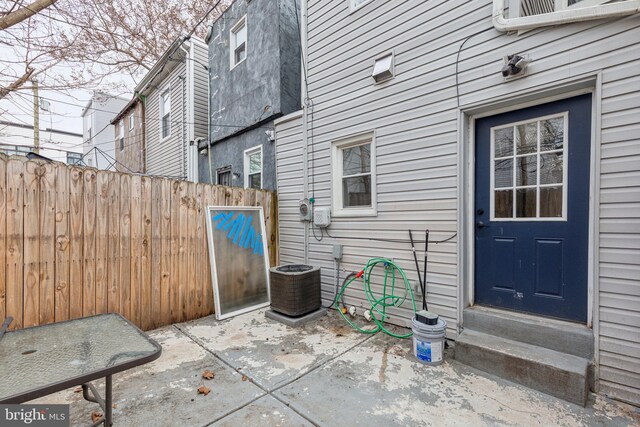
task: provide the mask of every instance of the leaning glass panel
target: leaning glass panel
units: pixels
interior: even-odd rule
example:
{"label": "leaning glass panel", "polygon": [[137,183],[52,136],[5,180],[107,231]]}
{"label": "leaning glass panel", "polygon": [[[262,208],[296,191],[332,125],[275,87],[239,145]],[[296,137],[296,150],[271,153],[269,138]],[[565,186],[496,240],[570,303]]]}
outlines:
{"label": "leaning glass panel", "polygon": [[371,207],[371,176],[361,176],[359,177],[343,178],[343,203],[344,207]]}
{"label": "leaning glass panel", "polygon": [[536,188],[530,188],[528,189],[516,189],[516,217],[521,218],[536,218]]}
{"label": "leaning glass panel", "polygon": [[563,186],[555,186],[553,187],[544,187],[540,188],[540,217],[562,217],[563,205]]}

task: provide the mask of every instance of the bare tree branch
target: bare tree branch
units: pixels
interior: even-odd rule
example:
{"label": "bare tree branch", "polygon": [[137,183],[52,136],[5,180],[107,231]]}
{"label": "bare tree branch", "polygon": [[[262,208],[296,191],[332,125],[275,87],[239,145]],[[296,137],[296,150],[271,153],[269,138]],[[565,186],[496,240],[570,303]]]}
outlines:
{"label": "bare tree branch", "polygon": [[13,26],[29,18],[44,9],[54,4],[58,0],[37,0],[32,3],[8,14],[0,18],[0,30],[4,30]]}
{"label": "bare tree branch", "polygon": [[28,67],[27,68],[22,76],[21,76],[7,87],[0,87],[0,99],[4,98],[7,95],[11,92],[21,87],[25,82],[29,81],[35,71],[35,69]]}

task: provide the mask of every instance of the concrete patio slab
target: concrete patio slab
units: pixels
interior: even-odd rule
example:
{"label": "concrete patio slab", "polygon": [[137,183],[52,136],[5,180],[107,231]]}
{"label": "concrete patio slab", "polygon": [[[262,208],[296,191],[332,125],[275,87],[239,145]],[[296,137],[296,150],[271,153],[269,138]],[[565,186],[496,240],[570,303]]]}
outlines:
{"label": "concrete patio slab", "polygon": [[432,367],[417,363],[412,353],[411,341],[394,339],[384,335],[378,335],[296,381],[273,393],[311,421],[319,425],[405,425],[472,426],[484,425],[539,426],[635,426],[640,418],[618,404],[610,404],[605,398],[598,396],[584,408],[481,372],[453,360],[449,351],[442,366]]}
{"label": "concrete patio slab", "polygon": [[278,400],[271,396],[264,396],[224,418],[212,424],[212,426],[223,427],[251,426],[288,427],[305,427],[313,425]]}
{"label": "concrete patio slab", "polygon": [[369,336],[361,335],[345,325],[343,320],[334,312],[317,320],[296,328],[292,328],[265,317],[263,309],[218,322],[213,316],[177,325],[178,328],[240,372],[246,375],[265,390],[271,391],[299,377],[366,340]]}
{"label": "concrete patio slab", "polygon": [[[148,333],[164,348],[161,357],[155,361],[114,376],[113,396],[114,400],[114,426],[203,426],[228,414],[262,396],[264,392],[248,381],[242,381],[242,375],[231,369],[189,338],[173,327],[166,327]],[[98,405],[84,401],[82,393],[69,390],[39,399],[32,403],[60,403],[71,404],[70,413],[72,425],[89,425],[92,412],[100,409]],[[213,371],[216,377],[211,380],[204,380],[200,377],[205,369]],[[197,388],[204,384],[212,390],[208,395],[197,394]],[[101,393],[105,390],[101,380],[97,385]]]}

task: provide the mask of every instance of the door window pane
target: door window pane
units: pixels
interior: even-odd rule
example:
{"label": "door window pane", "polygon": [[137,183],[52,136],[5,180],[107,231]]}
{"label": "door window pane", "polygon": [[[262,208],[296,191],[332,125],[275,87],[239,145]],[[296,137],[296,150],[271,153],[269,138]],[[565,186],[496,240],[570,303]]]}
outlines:
{"label": "door window pane", "polygon": [[496,130],[494,134],[495,158],[510,156],[513,154],[513,127],[508,127],[510,128],[505,128]]}
{"label": "door window pane", "polygon": [[513,158],[506,158],[508,159],[495,160],[495,173],[494,184],[495,188],[513,187]]}
{"label": "door window pane", "polygon": [[536,208],[536,195],[537,191],[535,187],[530,189],[516,189],[516,217],[521,218],[535,218],[537,213]]}
{"label": "door window pane", "polygon": [[537,184],[537,155],[532,156],[516,157],[516,186],[528,186]]}
{"label": "door window pane", "polygon": [[563,183],[563,152],[557,152],[555,153],[551,153],[541,154],[540,184],[548,184]]}
{"label": "door window pane", "polygon": [[510,190],[505,190],[495,191],[494,195],[495,211],[495,218],[512,218],[513,214],[513,190],[509,189]]}
{"label": "door window pane", "polygon": [[559,117],[546,120],[540,121],[540,134],[541,146],[540,151],[558,150],[563,148],[564,138],[564,117]]}
{"label": "door window pane", "polygon": [[562,217],[563,205],[563,196],[562,185],[557,187],[544,187],[540,188],[540,217]]}
{"label": "door window pane", "polygon": [[537,151],[537,121],[532,123],[528,123],[516,126],[516,148],[517,146],[516,154],[521,154],[532,153]]}

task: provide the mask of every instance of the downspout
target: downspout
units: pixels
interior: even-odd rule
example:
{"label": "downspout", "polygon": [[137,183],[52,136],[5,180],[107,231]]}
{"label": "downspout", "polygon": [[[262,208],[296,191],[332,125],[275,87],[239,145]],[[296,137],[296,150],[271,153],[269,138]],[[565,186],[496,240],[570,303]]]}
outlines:
{"label": "downspout", "polygon": [[182,123],[183,145],[183,151],[182,155],[183,165],[183,172],[184,180],[190,181],[189,161],[190,127],[191,118],[190,117],[190,107],[188,101],[188,86],[190,86],[190,66],[192,61],[189,60],[190,56],[190,50],[186,49],[184,45],[180,45],[180,49],[184,52],[185,56],[184,65],[185,65],[182,91]]}
{"label": "downspout", "polygon": [[211,156],[212,146],[211,139],[212,141],[211,130],[211,87],[212,83],[211,74],[211,66],[209,66],[207,71],[208,75],[208,83],[207,87],[208,91],[207,114],[207,156],[209,175],[209,183],[214,184],[212,171]]}
{"label": "downspout", "polygon": [[[307,58],[307,0],[301,0],[301,48],[302,69],[301,71],[302,83],[301,87],[303,115],[302,114],[303,124],[303,191],[304,200],[309,198],[309,179],[308,136],[309,132],[308,121],[309,105],[308,100],[306,72]],[[309,239],[309,231],[310,225],[309,221],[304,221],[304,240],[303,263],[308,265]]]}
{"label": "downspout", "polygon": [[640,0],[631,0],[619,2],[596,5],[587,7],[579,7],[557,11],[540,15],[512,18],[506,18],[504,14],[506,0],[493,0],[493,24],[495,29],[502,32],[534,29],[544,26],[553,26],[561,24],[616,17],[630,15],[640,12]]}

